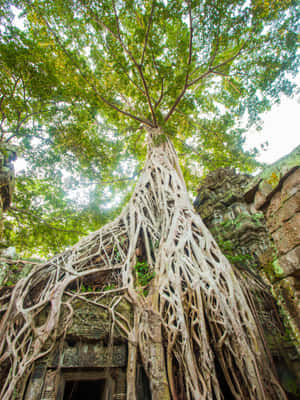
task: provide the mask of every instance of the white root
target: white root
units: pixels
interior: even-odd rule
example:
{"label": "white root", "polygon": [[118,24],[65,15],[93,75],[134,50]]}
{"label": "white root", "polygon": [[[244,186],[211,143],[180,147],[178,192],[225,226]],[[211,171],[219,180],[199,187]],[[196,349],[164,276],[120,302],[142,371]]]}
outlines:
{"label": "white root", "polygon": [[[39,267],[16,285],[1,324],[0,358],[2,365],[9,365],[10,372],[1,389],[0,399],[11,400],[15,388],[36,360],[51,351],[55,342],[64,335],[71,320],[62,318],[64,306],[72,307],[72,302],[69,297],[84,299],[100,306],[104,301],[111,314],[113,323],[123,330],[128,342],[127,399],[135,399],[136,362],[139,354],[149,379],[153,399],[223,399],[223,385],[225,381],[235,399],[286,399],[284,393],[275,379],[261,340],[261,335],[248,302],[229,263],[222,254],[213,238],[190,203],[176,153],[169,138],[156,147],[153,143],[161,131],[157,129],[148,129],[148,154],[145,166],[129,203],[117,219],[83,239],[72,248]],[[119,276],[118,287],[105,291],[80,294],[80,284],[75,284],[89,277],[111,276],[112,269],[114,276]],[[148,283],[147,292],[137,284],[137,272],[135,266],[141,254],[153,278]],[[134,315],[133,322],[116,312],[116,306],[122,299],[130,302]],[[43,324],[38,325],[39,315],[47,310],[47,318]],[[67,290],[73,284],[73,294]]]}

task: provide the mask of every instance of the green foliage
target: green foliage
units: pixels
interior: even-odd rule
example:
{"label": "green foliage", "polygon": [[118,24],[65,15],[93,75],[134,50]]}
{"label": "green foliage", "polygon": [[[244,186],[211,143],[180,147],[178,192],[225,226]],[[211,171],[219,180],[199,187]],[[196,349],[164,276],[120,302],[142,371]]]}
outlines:
{"label": "green foliage", "polygon": [[[5,222],[4,246],[14,244],[20,252],[49,255],[77,241],[80,236],[98,228],[121,209],[131,192],[133,184],[145,158],[146,148],[142,146],[145,134],[140,125],[160,126],[164,133],[157,140],[159,145],[167,135],[173,139],[189,189],[196,187],[199,171],[205,172],[219,167],[232,166],[250,172],[257,164],[254,159],[257,151],[243,151],[245,131],[238,126],[238,120],[247,114],[249,125],[259,123],[259,115],[278,101],[281,93],[291,95],[295,89],[289,78],[297,72],[299,58],[297,54],[299,11],[297,0],[276,1],[212,0],[184,2],[180,0],[160,1],[138,1],[105,0],[100,2],[50,0],[2,1],[0,7],[1,34],[0,44],[0,141],[18,146],[18,153],[26,162],[26,168],[17,174],[15,199]],[[191,16],[193,29],[188,25]]]}
{"label": "green foliage", "polygon": [[284,272],[278,261],[278,258],[276,254],[276,250],[274,248],[274,253],[273,260],[272,260],[267,264],[264,267],[265,272],[266,270],[267,275],[271,282],[274,282],[283,277]]}
{"label": "green foliage", "polygon": [[93,291],[92,287],[88,286],[86,286],[83,284],[82,283],[80,289],[81,293],[93,292],[91,291]]}
{"label": "green foliage", "polygon": [[114,284],[110,284],[106,285],[103,289],[104,293],[105,291],[109,291],[112,290],[116,288],[116,285]]}
{"label": "green foliage", "polygon": [[236,218],[232,219],[226,219],[219,224],[222,228],[228,231],[233,228],[237,229],[242,226],[245,222],[249,222],[254,224],[258,226],[261,226],[264,219],[264,214],[259,212],[254,214],[243,213],[239,213]]}
{"label": "green foliage", "polygon": [[140,286],[143,290],[143,294],[145,297],[148,293],[147,286],[152,279],[154,278],[155,274],[152,270],[151,272],[149,265],[144,261],[145,262],[137,262],[134,267],[134,269],[136,272],[136,282],[137,286]]}
{"label": "green foliage", "polygon": [[257,225],[261,225],[264,219],[264,217],[263,213],[256,213],[251,215],[251,220]]}
{"label": "green foliage", "polygon": [[251,268],[255,268],[257,266],[256,261],[253,255],[249,254],[245,254],[240,251],[238,239],[231,235],[235,232],[236,233],[238,229],[244,226],[245,223],[248,227],[250,223],[258,227],[262,227],[264,218],[264,214],[259,212],[254,214],[242,213],[238,214],[237,218],[231,219],[227,219],[219,223],[214,229],[213,233],[223,253],[231,263],[241,268],[251,266]]}
{"label": "green foliage", "polygon": [[217,239],[218,244],[220,247],[223,253],[229,261],[231,263],[240,267],[242,267],[250,262],[251,262],[251,266],[254,267],[255,266],[254,261],[252,256],[248,254],[240,254],[239,255],[238,250],[233,242],[229,240],[222,240],[219,236]]}
{"label": "green foliage", "polygon": [[98,287],[96,287],[94,288],[90,286],[87,286],[82,283],[80,287],[80,292],[83,293],[100,292],[106,292],[111,290],[116,289],[116,285],[114,284],[108,284],[103,287],[104,288]]}

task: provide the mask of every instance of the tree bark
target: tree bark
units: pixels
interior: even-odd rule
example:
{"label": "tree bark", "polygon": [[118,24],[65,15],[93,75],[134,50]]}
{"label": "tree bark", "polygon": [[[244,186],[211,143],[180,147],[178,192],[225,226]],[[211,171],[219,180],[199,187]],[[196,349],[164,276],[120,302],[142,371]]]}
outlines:
{"label": "tree bark", "polygon": [[[128,337],[127,399],[135,400],[136,363],[139,353],[149,380],[153,400],[175,399],[200,400],[224,399],[224,381],[235,399],[265,400],[286,398],[276,379],[263,345],[261,335],[250,307],[230,264],[221,252],[212,236],[194,210],[190,202],[176,153],[172,144],[160,128],[148,128],[148,153],[146,163],[129,203],[117,219],[82,240],[72,248],[52,259],[18,284],[12,296],[12,301],[3,320],[0,345],[2,361],[9,360],[13,374],[8,378],[0,395],[3,400],[10,400],[15,386],[25,366],[29,366],[46,352],[43,347],[51,338],[52,342],[67,329],[69,321],[60,321],[57,329],[58,314],[62,314],[63,294],[67,292],[68,285],[85,277],[111,268],[116,265],[121,266],[119,287],[110,291],[81,295],[79,290],[71,295],[68,307],[72,306],[72,299],[83,298],[109,310],[115,322]],[[134,323],[117,313],[112,301],[106,300],[115,296],[124,297],[131,303],[134,314]],[[43,326],[36,327],[36,317],[46,307],[50,307],[49,318]],[[29,293],[35,293],[34,298],[29,301]],[[43,332],[43,341],[39,337],[38,332]],[[139,273],[138,265],[144,267]]]}

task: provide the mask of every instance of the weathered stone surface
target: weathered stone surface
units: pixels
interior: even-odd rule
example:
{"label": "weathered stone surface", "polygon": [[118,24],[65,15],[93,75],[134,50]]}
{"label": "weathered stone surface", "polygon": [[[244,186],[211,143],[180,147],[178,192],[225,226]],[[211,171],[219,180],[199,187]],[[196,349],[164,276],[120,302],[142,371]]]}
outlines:
{"label": "weathered stone surface", "polygon": [[295,215],[279,229],[271,234],[273,238],[277,249],[280,256],[286,254],[297,246],[300,242],[300,213],[298,213]]}
{"label": "weathered stone surface", "polygon": [[[110,334],[111,320],[110,314],[107,310],[100,308],[94,305],[85,303],[81,301],[77,301],[73,303],[74,310],[74,314],[71,326],[68,328],[67,335],[73,338],[77,341],[79,340],[84,341],[98,341],[107,342],[108,338]],[[120,313],[130,321],[131,317],[131,309],[129,303],[123,300],[117,305],[116,311]],[[116,324],[114,332],[114,338],[119,341],[127,337],[119,329]]]}
{"label": "weathered stone surface", "polygon": [[[281,191],[282,198],[284,201],[299,190],[299,182],[300,150],[300,145],[291,152],[291,153],[265,168],[258,176],[249,181],[249,185],[246,187],[244,192],[246,201],[250,203],[255,201],[255,195],[256,197],[256,204],[259,209],[267,205],[270,199],[278,190]],[[285,183],[286,189],[280,190]],[[297,169],[298,169],[296,176],[294,174]],[[293,176],[289,177],[292,173]]]}
{"label": "weathered stone surface", "polygon": [[[241,207],[245,207],[243,199],[244,189],[249,183],[251,179],[251,176],[245,174],[241,175],[237,174],[234,169],[226,168],[221,168],[217,170],[209,173],[198,189],[198,194],[194,204],[195,208],[200,211],[202,219],[209,224],[213,223],[213,221],[220,222],[221,217],[223,221],[227,217],[232,219],[232,215],[234,218],[234,210],[229,209],[232,204],[241,204]],[[227,215],[223,212],[227,210]]]}
{"label": "weathered stone surface", "polygon": [[280,208],[282,204],[281,197],[281,193],[282,192],[279,191],[275,192],[266,211],[265,215],[267,220],[276,214],[276,213]]}
{"label": "weathered stone surface", "polygon": [[[253,293],[256,308],[268,342],[272,352],[276,357],[275,361],[282,384],[288,392],[296,393],[300,396],[300,386],[297,388],[297,377],[300,379],[300,327],[299,322],[300,274],[299,270],[300,240],[300,146],[289,156],[285,157],[272,165],[258,177],[251,181],[250,177],[242,178],[230,170],[226,178],[226,168],[219,172],[210,173],[200,189],[195,205],[207,226],[211,231],[225,254],[231,262],[241,270],[248,266],[254,271],[259,271],[264,279],[268,279],[273,285],[273,292],[281,310],[287,331],[283,330],[283,326],[273,314],[275,306],[270,306],[259,293]],[[258,212],[258,209],[263,210],[266,218],[267,224]],[[271,233],[274,240],[275,247],[270,240]],[[242,182],[248,182],[248,187],[243,186]],[[235,187],[241,184],[240,189]],[[292,360],[290,354],[294,354]]]}
{"label": "weathered stone surface", "polygon": [[284,276],[286,277],[293,274],[298,273],[300,274],[300,245],[295,248],[285,255],[279,258],[278,261],[284,272]]}
{"label": "weathered stone surface", "polygon": [[284,202],[281,206],[276,212],[271,212],[270,209],[271,207],[272,209],[273,197],[268,208],[267,215],[267,226],[270,232],[272,233],[283,225],[287,221],[292,217],[298,212],[300,212],[300,191]]}
{"label": "weathered stone surface", "polygon": [[254,201],[254,205],[257,210],[258,210],[262,207],[265,202],[267,197],[267,193],[265,193],[262,191],[257,191],[255,195]]}
{"label": "weathered stone surface", "polygon": [[100,367],[104,368],[113,367],[122,367],[126,365],[126,345],[115,346],[109,347],[104,347],[101,345],[93,343],[76,343],[75,347],[66,347],[63,352],[60,363],[60,367],[65,368],[88,368],[98,368]]}
{"label": "weathered stone surface", "polygon": [[44,383],[46,372],[46,367],[47,367],[46,363],[41,363],[36,365],[35,366],[35,367],[28,386],[25,397],[25,400],[40,400],[40,397]]}
{"label": "weathered stone surface", "polygon": [[57,394],[58,376],[57,371],[48,370],[46,376],[44,384],[43,393],[41,400],[56,400],[57,398]]}
{"label": "weathered stone surface", "polygon": [[248,267],[254,269],[259,268],[259,255],[265,251],[270,245],[266,228],[263,222],[263,214],[255,209],[251,204],[247,204],[244,199],[244,191],[251,178],[247,175],[237,173],[233,169],[227,168],[223,168],[212,172],[206,177],[198,191],[198,195],[194,204],[204,221],[215,237],[223,251],[229,260],[240,268],[244,268]]}
{"label": "weathered stone surface", "polygon": [[276,293],[279,298],[284,301],[284,305],[288,313],[288,318],[293,321],[299,332],[300,330],[300,306],[299,302],[300,298],[300,292],[299,281],[298,277],[292,276],[283,279],[276,283],[275,282],[274,288]]}
{"label": "weathered stone surface", "polygon": [[285,201],[296,193],[300,190],[300,168],[298,165],[298,168],[291,174],[290,174],[284,182],[281,191],[282,201]]}

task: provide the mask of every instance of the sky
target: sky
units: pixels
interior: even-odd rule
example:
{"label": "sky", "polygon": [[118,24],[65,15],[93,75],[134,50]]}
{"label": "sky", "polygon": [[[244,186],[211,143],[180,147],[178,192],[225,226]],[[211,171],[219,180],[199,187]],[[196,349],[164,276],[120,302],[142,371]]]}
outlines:
{"label": "sky", "polygon": [[[300,144],[300,93],[292,98],[284,96],[281,97],[281,103],[278,105],[274,105],[270,111],[262,114],[263,126],[261,131],[257,131],[253,128],[248,131],[246,135],[246,140],[245,149],[256,147],[261,150],[261,144],[267,141],[269,143],[265,151],[260,151],[260,155],[257,157],[258,161],[269,164],[271,164],[289,153]],[[297,78],[298,83],[300,84],[300,73]]]}

